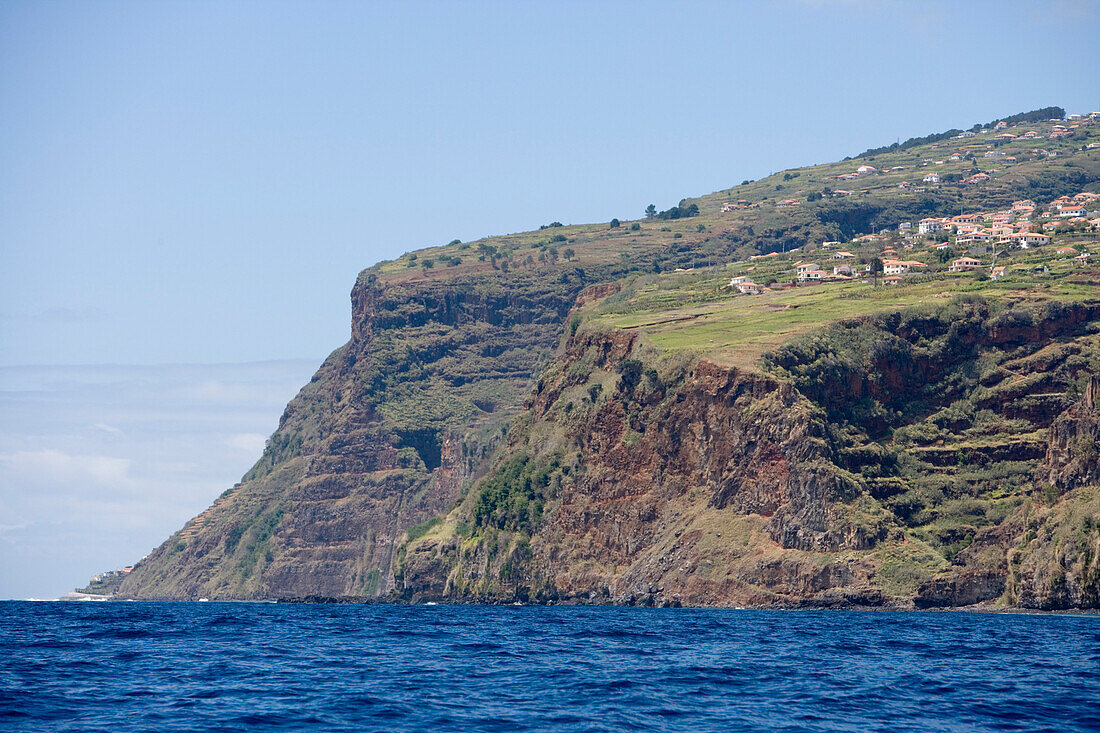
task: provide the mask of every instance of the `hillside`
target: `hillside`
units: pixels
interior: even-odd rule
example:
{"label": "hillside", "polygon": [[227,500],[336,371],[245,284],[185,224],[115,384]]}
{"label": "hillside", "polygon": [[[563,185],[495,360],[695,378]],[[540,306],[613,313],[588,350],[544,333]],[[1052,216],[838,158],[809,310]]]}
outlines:
{"label": "hillside", "polygon": [[[781,173],[670,207],[637,221],[561,226],[420,250],[363,271],[353,288],[351,340],[333,353],[291,404],[253,470],[124,577],[118,595],[145,598],[365,598],[481,600],[552,599],[676,604],[956,604],[980,601],[1047,607],[1095,606],[1098,558],[1095,436],[1095,388],[1100,269],[1084,254],[1098,250],[1096,226],[1072,207],[1100,208],[1087,194],[1100,188],[1100,125],[1085,121],[1031,123]],[[1029,199],[1010,224],[1050,235],[1021,250],[987,218]],[[851,277],[824,270],[843,251]],[[738,277],[759,284],[760,295],[740,295]],[[949,272],[963,256],[975,256],[974,271]],[[920,237],[917,223],[933,218],[941,231]],[[907,270],[887,286],[879,265]],[[796,284],[809,271],[833,281]]]}

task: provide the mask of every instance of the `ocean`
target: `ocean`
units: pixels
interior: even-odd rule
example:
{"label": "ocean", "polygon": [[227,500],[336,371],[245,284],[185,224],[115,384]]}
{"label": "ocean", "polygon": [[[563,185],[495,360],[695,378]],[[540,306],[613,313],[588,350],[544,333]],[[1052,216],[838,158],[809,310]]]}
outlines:
{"label": "ocean", "polygon": [[421,606],[230,603],[22,602],[0,602],[0,729],[26,731],[332,730],[357,731],[1100,731],[1100,616],[999,614],[667,609],[562,606],[546,607]]}

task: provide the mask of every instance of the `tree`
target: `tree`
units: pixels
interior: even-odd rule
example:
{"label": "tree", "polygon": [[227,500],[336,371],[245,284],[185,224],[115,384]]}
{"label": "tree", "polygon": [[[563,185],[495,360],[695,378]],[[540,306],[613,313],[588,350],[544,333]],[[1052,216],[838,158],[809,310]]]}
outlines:
{"label": "tree", "polygon": [[575,251],[571,248],[565,248],[562,253],[566,260],[571,261],[575,256]]}
{"label": "tree", "polygon": [[610,222],[609,228],[613,228],[612,229],[621,227],[620,226],[620,222],[617,218],[613,218]]}
{"label": "tree", "polygon": [[657,210],[654,204],[650,203],[645,210],[645,214],[647,218],[652,218],[657,215]]}
{"label": "tree", "polygon": [[883,262],[881,258],[877,257],[873,257],[870,262],[870,266],[874,285],[877,288],[879,276],[883,273]]}

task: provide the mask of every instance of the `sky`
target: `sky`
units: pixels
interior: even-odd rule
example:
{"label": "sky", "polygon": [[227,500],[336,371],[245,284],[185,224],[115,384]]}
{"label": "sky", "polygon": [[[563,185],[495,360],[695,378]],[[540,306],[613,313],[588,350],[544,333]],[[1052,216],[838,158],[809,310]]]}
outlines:
{"label": "sky", "polygon": [[[90,572],[137,559],[245,473],[294,390],[349,333],[349,292],[359,270],[416,248],[534,228],[554,220],[570,223],[637,218],[649,202],[661,207],[787,168],[835,160],[874,146],[1054,104],[1079,113],[1100,109],[1100,1],[1037,2],[798,0],[767,2],[17,2],[0,5],[0,562],[0,597],[57,594],[83,582]],[[199,396],[189,390],[216,383],[237,386]]]}

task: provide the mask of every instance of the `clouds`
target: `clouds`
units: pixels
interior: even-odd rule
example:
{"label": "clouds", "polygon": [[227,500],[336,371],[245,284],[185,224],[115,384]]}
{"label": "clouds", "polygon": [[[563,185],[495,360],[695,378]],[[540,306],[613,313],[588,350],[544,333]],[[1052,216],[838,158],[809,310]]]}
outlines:
{"label": "clouds", "polygon": [[93,573],[130,564],[144,555],[240,478],[258,458],[286,403],[317,368],[312,360],[223,365],[0,367],[0,597],[55,597],[83,584]]}
{"label": "clouds", "polygon": [[258,433],[240,433],[229,437],[224,443],[232,448],[243,452],[257,459],[262,452],[266,443],[266,436]]}
{"label": "clouds", "polygon": [[118,489],[130,489],[135,485],[128,473],[133,462],[129,459],[100,455],[71,455],[56,449],[43,449],[32,451],[21,451],[11,454],[0,454],[0,475],[7,486],[29,486],[38,485],[78,487],[88,485],[99,488]]}

